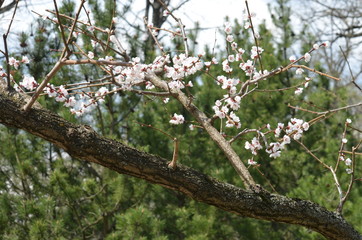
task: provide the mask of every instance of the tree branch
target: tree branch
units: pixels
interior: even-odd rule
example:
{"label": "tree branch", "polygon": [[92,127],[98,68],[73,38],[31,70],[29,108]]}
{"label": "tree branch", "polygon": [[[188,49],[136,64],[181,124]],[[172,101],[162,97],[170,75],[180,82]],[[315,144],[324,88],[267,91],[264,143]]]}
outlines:
{"label": "tree branch", "polygon": [[153,73],[149,73],[146,77],[157,87],[165,91],[169,90],[178,101],[184,106],[186,110],[190,112],[203,127],[209,135],[213,141],[217,144],[227,157],[228,159],[243,181],[244,184],[247,189],[253,189],[256,185],[256,184],[245,165],[242,162],[240,158],[232,148],[230,144],[222,135],[217,129],[213,127],[208,117],[194,105],[191,101],[182,91],[174,89],[169,89],[167,83],[161,79]]}
{"label": "tree branch", "polygon": [[2,8],[2,4],[3,4],[5,0],[1,0],[0,3],[0,14],[4,13],[12,9],[16,5],[18,1],[17,0],[13,0],[12,2],[7,5],[3,7]]}
{"label": "tree branch", "polygon": [[309,201],[294,199],[275,194],[271,194],[262,189],[258,191],[245,190],[226,183],[221,182],[186,166],[178,165],[177,169],[173,170],[168,167],[165,159],[134,149],[114,140],[108,139],[101,136],[88,126],[76,124],[67,121],[56,114],[42,108],[39,104],[35,104],[28,112],[22,110],[22,106],[27,102],[29,97],[13,91],[7,91],[6,83],[1,83],[0,88],[0,123],[10,127],[22,129],[42,138],[65,150],[73,157],[86,161],[96,163],[120,173],[143,179],[147,181],[182,193],[200,202],[215,206],[223,210],[243,216],[253,218],[299,225],[307,227],[321,234],[329,239],[362,239],[361,235],[339,215]]}

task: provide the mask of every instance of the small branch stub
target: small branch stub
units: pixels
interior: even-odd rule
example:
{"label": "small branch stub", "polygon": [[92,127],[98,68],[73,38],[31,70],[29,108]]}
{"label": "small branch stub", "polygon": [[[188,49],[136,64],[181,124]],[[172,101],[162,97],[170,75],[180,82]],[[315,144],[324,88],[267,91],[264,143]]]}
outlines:
{"label": "small branch stub", "polygon": [[177,167],[178,152],[179,146],[179,140],[176,138],[173,139],[174,143],[174,149],[172,161],[168,164],[168,167],[171,169],[176,169]]}

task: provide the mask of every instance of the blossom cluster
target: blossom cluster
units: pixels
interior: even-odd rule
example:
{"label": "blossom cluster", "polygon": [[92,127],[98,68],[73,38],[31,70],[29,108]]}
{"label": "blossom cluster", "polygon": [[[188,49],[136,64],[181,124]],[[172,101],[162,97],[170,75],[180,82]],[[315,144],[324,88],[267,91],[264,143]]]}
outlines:
{"label": "blossom cluster", "polygon": [[249,150],[251,151],[253,155],[257,155],[258,153],[257,151],[262,149],[263,148],[258,138],[254,137],[251,142],[251,143],[248,141],[245,142],[245,149]]}
{"label": "blossom cluster", "polygon": [[[201,55],[198,57],[188,57],[184,54],[179,54],[181,55],[177,55],[172,58],[173,65],[171,66],[167,66],[167,64],[164,68],[166,78],[172,79],[171,80],[168,84],[171,89],[182,89],[184,88],[186,84],[182,81],[185,77],[195,74],[197,71],[201,70],[204,66],[203,62],[201,60]],[[187,85],[187,86],[191,87],[193,86],[191,82],[190,81]]]}
{"label": "blossom cluster", "polygon": [[[289,124],[285,127],[283,123],[279,123],[274,131],[274,136],[280,139],[276,142],[271,142],[266,149],[266,151],[269,155],[269,157],[274,158],[280,157],[281,153],[281,150],[285,149],[285,146],[291,143],[291,137],[295,140],[299,140],[302,136],[303,132],[307,131],[309,128],[309,123],[304,121],[300,119],[293,118],[287,123]],[[257,155],[259,150],[263,148],[258,138],[254,137],[250,144],[247,140],[245,143],[245,149],[250,150],[253,155]],[[285,132],[284,136],[280,138],[280,134],[284,131]]]}
{"label": "blossom cluster", "polygon": [[310,80],[311,82],[311,78],[307,77],[305,77],[305,81],[303,85],[303,87],[298,87],[294,92],[295,95],[299,95],[303,93],[303,90],[307,88],[309,85]]}
{"label": "blossom cluster", "polygon": [[[340,155],[338,160],[344,162],[347,167],[346,171],[348,175],[353,173],[353,168],[352,164],[353,164],[352,160],[349,158],[345,158],[345,157],[344,153],[340,153],[342,154]],[[342,137],[341,143],[342,141],[342,146],[348,142],[348,139],[344,137],[343,139]],[[346,123],[345,121],[346,126],[352,123],[352,120],[348,118],[347,120],[346,118]]]}
{"label": "blossom cluster", "polygon": [[20,60],[15,59],[17,58],[11,57],[9,59],[8,65],[9,63],[9,65],[15,67],[13,68],[18,69],[21,63],[25,63],[26,64],[30,63],[30,61],[27,56],[22,56],[22,59]]}
{"label": "blossom cluster", "polygon": [[175,113],[174,114],[170,121],[168,121],[172,124],[177,125],[185,123],[183,122],[185,121],[183,116],[181,115],[179,115]]}
{"label": "blossom cluster", "polygon": [[346,174],[351,174],[353,170],[350,168],[352,164],[352,160],[349,158],[347,158],[345,159],[344,155],[341,155],[339,159],[339,161],[340,161],[344,162],[347,167],[346,172],[348,173]]}

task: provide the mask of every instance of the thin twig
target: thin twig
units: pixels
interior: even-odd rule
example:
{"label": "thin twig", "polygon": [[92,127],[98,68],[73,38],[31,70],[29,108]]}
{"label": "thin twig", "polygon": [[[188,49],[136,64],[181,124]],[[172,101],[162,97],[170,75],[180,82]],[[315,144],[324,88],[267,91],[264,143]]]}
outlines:
{"label": "thin twig", "polygon": [[360,102],[355,104],[354,104],[343,107],[338,108],[322,112],[318,112],[318,114],[325,114],[339,111],[355,107],[357,107],[362,105],[362,102]]}
{"label": "thin twig", "polygon": [[5,51],[4,56],[5,54],[6,64],[7,86],[9,90],[11,86],[10,82],[11,83],[10,67],[8,51],[7,44],[7,35],[4,34],[3,37]]}
{"label": "thin twig", "polygon": [[248,2],[249,1],[245,0],[245,3],[248,15],[248,20],[249,18],[251,28],[252,30],[253,36],[257,49],[257,53],[260,66],[262,73],[263,71],[263,67],[261,59],[259,52],[259,46],[258,41],[255,34],[253,23],[251,18],[251,14],[249,9]]}
{"label": "thin twig", "polygon": [[314,69],[308,67],[304,65],[294,65],[293,63],[292,67],[297,68],[302,68],[306,69],[311,72],[313,72],[326,77],[333,79],[337,81],[340,81],[340,78],[337,78],[332,76],[325,73],[323,73]]}
{"label": "thin twig", "polygon": [[165,3],[161,0],[157,0],[168,13],[179,25],[183,39],[184,44],[185,52],[186,57],[188,57],[189,53],[187,41],[187,37],[185,31],[185,26],[182,22],[181,18],[177,18],[169,9]]}
{"label": "thin twig", "polygon": [[342,139],[339,151],[338,150],[338,155],[335,168],[334,169],[335,173],[336,172],[338,167],[341,160],[341,154],[342,156],[341,151],[342,151],[345,144],[343,140],[346,136],[347,128],[348,124],[349,123],[345,122],[344,131],[343,129]]}
{"label": "thin twig", "polygon": [[59,60],[55,65],[51,71],[47,74],[45,78],[37,89],[35,93],[29,101],[24,107],[24,111],[28,111],[32,106],[40,94],[47,85],[54,75],[60,70],[63,65],[63,64],[62,60]]}
{"label": "thin twig", "polygon": [[303,83],[300,83],[296,85],[289,87],[277,89],[257,89],[256,92],[277,92],[284,91],[292,89],[296,89],[296,88],[301,86],[306,82],[301,82]]}
{"label": "thin twig", "polygon": [[16,2],[13,14],[8,27],[6,34],[3,34],[7,37],[9,33],[14,19],[17,9],[19,1],[20,0],[16,0]]}
{"label": "thin twig", "polygon": [[310,155],[316,160],[324,166],[324,167],[333,171],[333,169],[329,166],[323,162],[309,150],[310,149],[306,147],[303,143],[298,140],[293,139],[295,140],[293,141],[295,141],[299,144],[306,150],[309,155]]}
{"label": "thin twig", "polygon": [[360,106],[362,105],[362,102],[360,102],[355,104],[354,104],[338,108],[329,110],[328,111],[318,112],[306,109],[300,107],[296,107],[289,104],[288,103],[288,107],[298,110],[299,110],[311,113],[320,115],[324,115],[330,113],[332,113],[347,109]]}
{"label": "thin twig", "polygon": [[346,62],[349,69],[352,80],[352,82],[362,93],[362,88],[357,84],[355,80],[356,80],[354,76],[349,62],[345,53],[342,49],[340,45],[339,47],[340,49]]}
{"label": "thin twig", "polygon": [[173,141],[175,138],[166,132],[153,126],[150,124],[143,124],[145,123],[135,122],[138,124],[145,127],[148,127],[160,132],[166,136],[172,139]]}
{"label": "thin twig", "polygon": [[109,47],[110,37],[114,34],[113,27],[113,20],[115,17],[115,13],[117,8],[116,6],[116,2],[117,1],[113,0],[113,3],[114,5],[112,9],[113,10],[112,13],[112,17],[109,28],[108,27],[109,31],[107,33],[107,40],[106,47],[105,51],[107,51]]}
{"label": "thin twig", "polygon": [[67,43],[64,30],[63,25],[62,25],[60,17],[59,12],[57,5],[56,0],[53,0],[53,1],[55,8],[56,11],[55,11],[57,18],[61,33],[61,36],[67,52],[69,53],[67,54],[70,54],[70,50]]}
{"label": "thin twig", "polygon": [[[353,154],[353,152],[344,150],[340,151],[343,153],[349,154]],[[362,152],[354,152],[355,155],[361,155],[362,157]]]}
{"label": "thin twig", "polygon": [[[90,61],[91,60],[88,56],[77,43],[76,45],[76,42],[73,42],[73,45],[77,47],[83,56],[87,57]],[[99,64],[95,64],[97,65],[105,72],[109,75],[111,74],[111,71],[108,70],[103,66]],[[79,58],[78,60],[80,60]]]}
{"label": "thin twig", "polygon": [[245,129],[240,132],[235,136],[231,139],[229,141],[230,144],[234,142],[236,140],[243,135],[244,135],[251,132],[259,132],[259,130],[255,129],[246,129],[248,128]]}
{"label": "thin twig", "polygon": [[174,143],[174,147],[173,156],[172,160],[168,165],[169,168],[176,169],[177,165],[178,156],[179,144],[179,140],[176,138],[173,139]]}
{"label": "thin twig", "polygon": [[115,34],[112,34],[109,38],[111,42],[113,42],[119,50],[121,53],[121,57],[122,55],[127,63],[130,59],[130,58],[118,39]]}
{"label": "thin twig", "polygon": [[358,145],[354,147],[352,147],[352,158],[351,175],[350,180],[347,191],[346,191],[345,195],[340,202],[339,206],[338,207],[338,212],[342,213],[344,203],[345,203],[348,198],[350,194],[355,180],[354,178],[355,174],[354,174],[356,167],[355,153],[356,149],[358,149],[362,141],[360,141]]}
{"label": "thin twig", "polygon": [[341,202],[343,198],[343,194],[340,183],[339,184],[338,178],[335,172],[332,167],[329,167],[329,169],[331,172],[333,176],[337,190],[339,194],[339,198],[340,202]]}
{"label": "thin twig", "polygon": [[171,96],[173,95],[169,92],[160,92],[146,91],[134,89],[128,89],[130,90],[126,90],[128,91],[136,93],[142,95],[147,95],[161,97],[166,97]]}
{"label": "thin twig", "polygon": [[153,33],[151,29],[148,25],[147,17],[144,17],[144,22],[150,34],[154,40],[156,44],[162,53],[163,54],[165,54],[164,49],[161,45],[156,37]]}
{"label": "thin twig", "polygon": [[262,173],[258,166],[253,167],[255,168],[262,177],[266,180],[268,184],[272,189],[275,193],[278,193],[269,180],[265,175],[263,172]]}
{"label": "thin twig", "polygon": [[302,111],[311,113],[316,114],[320,114],[318,112],[307,109],[305,109],[303,108],[290,105],[290,103],[288,103],[288,107],[290,107],[290,108]]}
{"label": "thin twig", "polygon": [[[67,45],[69,45],[71,40],[72,40],[72,36],[75,29],[77,23],[77,19],[79,18],[80,13],[82,9],[83,3],[84,5],[85,0],[81,0],[80,5],[74,19],[73,23],[71,27],[70,33],[69,33],[67,41],[64,43]],[[69,58],[70,54],[71,53],[66,54],[66,50],[65,48],[61,55],[60,59],[62,59],[67,55]]]}
{"label": "thin twig", "polygon": [[[93,24],[87,23],[85,22],[77,19],[76,22],[79,23],[80,23],[87,26],[92,26],[95,30],[105,33],[109,33],[104,29],[100,28],[96,26],[91,25]],[[75,18],[73,18],[64,14],[60,14],[59,12],[59,16],[63,17],[70,20],[75,21]],[[49,10],[45,10],[48,12],[54,14],[56,14],[56,12]],[[42,16],[42,15],[34,11],[31,12],[33,12],[41,16]]]}
{"label": "thin twig", "polygon": [[3,34],[3,38],[4,44],[5,52],[6,53],[2,52],[5,56],[6,62],[7,82],[7,86],[9,90],[11,86],[11,76],[10,71],[9,54],[7,44],[7,38],[11,28],[17,9],[19,0],[16,0],[14,11],[12,16],[7,30],[5,34]]}
{"label": "thin twig", "polygon": [[63,60],[62,63],[64,65],[72,65],[87,64],[104,65],[122,66],[127,67],[131,67],[132,65],[131,63],[114,61],[104,60],[83,59],[82,59],[78,60]]}

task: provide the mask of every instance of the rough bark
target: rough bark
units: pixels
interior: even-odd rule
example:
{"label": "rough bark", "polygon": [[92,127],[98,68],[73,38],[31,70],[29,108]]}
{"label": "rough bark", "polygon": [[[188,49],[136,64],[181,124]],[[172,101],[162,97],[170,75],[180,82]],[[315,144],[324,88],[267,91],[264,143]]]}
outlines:
{"label": "rough bark", "polygon": [[0,122],[6,126],[22,129],[53,143],[66,151],[73,157],[83,160],[96,163],[120,173],[136,177],[180,192],[196,200],[242,216],[271,221],[300,225],[320,233],[328,239],[362,239],[360,234],[340,216],[312,202],[269,193],[261,189],[257,191],[245,190],[229,184],[218,181],[193,169],[180,165],[175,170],[168,168],[166,160],[127,146],[122,143],[100,136],[91,128],[84,125],[74,124],[47,110],[42,108],[37,104],[27,112],[23,112],[22,108],[26,102],[23,96],[12,91],[7,91],[5,86],[0,85]]}

